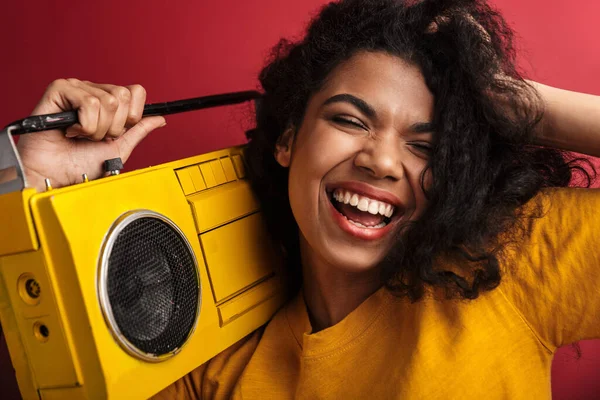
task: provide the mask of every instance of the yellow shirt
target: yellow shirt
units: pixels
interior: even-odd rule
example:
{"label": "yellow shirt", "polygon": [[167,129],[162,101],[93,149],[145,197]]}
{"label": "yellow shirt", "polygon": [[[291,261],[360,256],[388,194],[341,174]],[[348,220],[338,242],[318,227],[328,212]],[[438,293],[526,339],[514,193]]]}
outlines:
{"label": "yellow shirt", "polygon": [[528,223],[531,234],[513,249],[503,265],[505,272],[500,287],[473,300],[436,300],[430,296],[412,305],[407,299],[395,297],[384,289],[379,290],[339,323],[312,335],[304,301],[301,294],[276,314],[267,326],[257,331],[156,395],[156,399],[368,399],[457,399],[474,398],[497,399],[538,399],[551,397],[550,372],[553,354],[557,347],[583,339],[600,338],[600,256],[598,236],[600,232],[600,191],[576,189],[552,189],[544,197],[547,214]]}

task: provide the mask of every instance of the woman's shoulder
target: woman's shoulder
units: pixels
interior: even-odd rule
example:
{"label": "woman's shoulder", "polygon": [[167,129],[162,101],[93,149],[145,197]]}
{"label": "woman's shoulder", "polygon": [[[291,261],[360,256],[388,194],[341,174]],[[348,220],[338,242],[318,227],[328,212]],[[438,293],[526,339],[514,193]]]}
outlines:
{"label": "woman's shoulder", "polygon": [[264,326],[251,333],[208,361],[173,383],[151,398],[155,400],[221,399],[227,399],[231,397],[234,387],[255,350],[265,329]]}
{"label": "woman's shoulder", "polygon": [[[204,364],[198,367],[154,396],[153,400],[164,399],[174,400],[201,399],[229,399],[233,397],[237,385],[258,351],[264,353],[266,349],[276,348],[277,337],[281,338],[281,330],[287,326],[287,310],[293,302],[289,302],[273,316],[269,322],[246,336]],[[265,338],[268,343],[263,344]]]}
{"label": "woman's shoulder", "polygon": [[595,250],[596,237],[595,228],[600,221],[600,190],[579,188],[548,188],[541,191],[525,205],[521,219],[513,235],[508,237],[508,242],[501,258],[506,272],[529,273],[528,279],[536,280],[543,274],[549,274],[563,270],[568,266],[570,271],[577,267],[584,265],[596,258],[599,252]]}
{"label": "woman's shoulder", "polygon": [[582,210],[580,207],[568,208],[568,206],[596,206],[600,199],[600,189],[594,188],[566,187],[558,187],[554,188],[547,188],[543,189],[531,200],[526,205],[538,207],[541,206],[542,216],[554,213],[576,213]]}
{"label": "woman's shoulder", "polygon": [[600,283],[600,252],[598,248],[597,226],[600,222],[600,189],[552,188],[544,190],[530,202],[533,209],[532,217],[526,219],[523,225],[524,230],[505,249],[502,259],[503,278],[499,288],[542,340],[551,348],[587,338],[597,338],[600,333],[600,326],[597,321],[600,304],[597,287]]}
{"label": "woman's shoulder", "polygon": [[588,231],[595,223],[600,222],[600,189],[574,188],[547,188],[542,190],[521,209],[521,217],[513,233],[517,233],[517,237],[509,235],[509,241],[514,243],[508,248],[514,248],[517,253],[525,254],[530,252],[531,246],[540,245],[547,245],[549,250],[564,251],[564,243],[571,242],[573,238],[582,239],[589,239]]}

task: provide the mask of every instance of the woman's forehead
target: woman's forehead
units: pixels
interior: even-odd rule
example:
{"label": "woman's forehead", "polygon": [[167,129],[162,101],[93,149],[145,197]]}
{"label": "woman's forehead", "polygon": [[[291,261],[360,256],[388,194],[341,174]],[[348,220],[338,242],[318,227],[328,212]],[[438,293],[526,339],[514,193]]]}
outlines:
{"label": "woman's forehead", "polygon": [[421,114],[432,114],[434,98],[427,86],[423,75],[419,67],[400,57],[381,52],[360,52],[338,66],[330,73],[324,85],[315,97],[321,105],[330,97],[345,93],[358,97],[377,109],[387,112],[392,112],[398,107],[403,109],[410,108]]}

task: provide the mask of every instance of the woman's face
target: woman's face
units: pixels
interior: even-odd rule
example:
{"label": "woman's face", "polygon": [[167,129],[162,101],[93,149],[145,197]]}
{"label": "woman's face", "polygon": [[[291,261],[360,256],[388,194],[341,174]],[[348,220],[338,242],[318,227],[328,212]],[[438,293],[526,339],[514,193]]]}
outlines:
{"label": "woman's face", "polygon": [[434,100],[419,69],[400,58],[379,52],[360,52],[333,70],[323,88],[309,100],[302,125],[289,138],[288,145],[278,147],[277,159],[280,164],[289,168],[289,195],[291,208],[299,227],[303,261],[317,260],[348,272],[364,272],[376,266],[393,246],[395,237],[404,222],[418,218],[426,208],[426,200],[420,184],[421,175],[427,163],[432,138],[431,127]]}

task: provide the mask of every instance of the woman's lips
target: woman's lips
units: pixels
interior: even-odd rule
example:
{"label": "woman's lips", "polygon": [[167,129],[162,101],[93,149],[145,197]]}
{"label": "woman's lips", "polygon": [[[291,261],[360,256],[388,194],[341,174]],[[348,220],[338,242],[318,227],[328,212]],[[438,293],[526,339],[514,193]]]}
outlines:
{"label": "woman's lips", "polygon": [[346,190],[368,198],[390,204],[396,208],[404,208],[404,205],[397,196],[387,191],[375,187],[363,182],[357,181],[341,181],[343,182],[332,183],[326,187],[326,192],[329,193],[338,188]]}
{"label": "woman's lips", "polygon": [[362,240],[377,240],[389,233],[395,223],[397,222],[398,218],[395,218],[383,228],[362,228],[352,223],[335,208],[331,200],[327,197],[328,206],[333,219],[342,230],[352,236]]}

